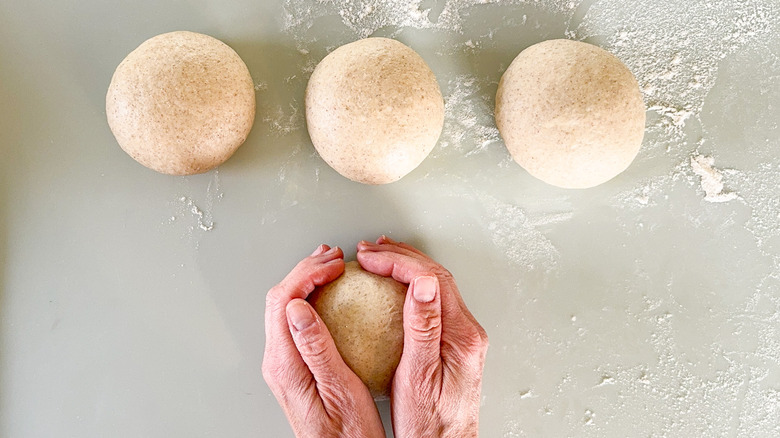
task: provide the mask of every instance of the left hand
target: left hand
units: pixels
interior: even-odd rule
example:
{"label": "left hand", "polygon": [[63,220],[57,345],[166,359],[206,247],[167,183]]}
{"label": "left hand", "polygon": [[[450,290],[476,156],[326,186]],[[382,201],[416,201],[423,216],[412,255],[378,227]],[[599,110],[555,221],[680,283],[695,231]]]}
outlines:
{"label": "left hand", "polygon": [[342,359],[325,325],[305,299],[316,287],[334,281],[344,270],[343,252],[339,249],[321,245],[313,254],[300,262],[283,281],[269,291],[266,298],[265,323],[266,340],[262,371],[265,380],[281,405],[297,437],[346,437],[363,438],[384,437],[385,433],[375,404],[367,388]]}

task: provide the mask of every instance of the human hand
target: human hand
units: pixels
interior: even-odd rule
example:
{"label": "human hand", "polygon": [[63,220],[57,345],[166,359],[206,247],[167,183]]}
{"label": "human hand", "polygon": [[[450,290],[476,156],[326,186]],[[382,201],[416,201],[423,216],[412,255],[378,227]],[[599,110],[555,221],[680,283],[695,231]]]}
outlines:
{"label": "human hand", "polygon": [[313,254],[303,260],[276,286],[269,291],[266,298],[265,323],[266,340],[262,371],[265,380],[281,405],[297,437],[339,437],[360,438],[385,436],[379,413],[367,388],[342,359],[325,325],[305,299],[316,287],[334,280],[344,271],[343,253],[340,249],[321,245]]}
{"label": "human hand", "polygon": [[404,348],[392,383],[391,404],[394,432],[396,437],[477,437],[482,374],[488,343],[487,334],[466,307],[451,274],[443,267],[412,246],[382,236],[375,243],[361,242],[358,246],[357,259],[366,270],[382,276],[391,276],[398,281],[410,284],[404,307]]}

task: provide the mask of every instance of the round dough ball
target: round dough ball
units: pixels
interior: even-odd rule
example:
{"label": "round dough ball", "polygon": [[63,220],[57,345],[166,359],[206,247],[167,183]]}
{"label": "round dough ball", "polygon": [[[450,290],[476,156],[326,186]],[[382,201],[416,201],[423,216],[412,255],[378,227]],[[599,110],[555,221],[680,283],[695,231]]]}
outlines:
{"label": "round dough ball", "polygon": [[106,110],[109,125],[121,148],[142,165],[164,174],[185,175],[205,172],[225,162],[246,139],[254,121],[255,109],[255,98],[253,82],[247,67],[235,51],[217,39],[198,33],[180,31],[158,35],[146,41],[128,55],[118,66],[112,78],[106,98]]}
{"label": "round dough ball", "polygon": [[374,397],[389,397],[393,375],[400,360],[403,347],[403,307],[408,286],[388,277],[384,277],[365,271],[356,260],[345,264],[345,272],[334,281],[316,289],[308,299],[327,327],[334,340],[336,347],[346,363],[366,385]]}
{"label": "round dough ball", "polygon": [[497,91],[495,115],[498,128],[512,157],[532,175],[550,184],[565,188],[588,188],[604,183],[625,170],[637,155],[643,139],[645,122],[645,108],[636,79],[623,63],[607,51],[589,44],[568,40],[552,40],[536,44],[524,50],[516,57],[502,77]]}
{"label": "round dough ball", "polygon": [[410,48],[395,40],[384,38],[366,38],[340,47],[324,58],[317,66],[308,83],[305,100],[307,125],[312,142],[320,155],[333,169],[351,180],[367,184],[383,184],[397,181],[417,167],[433,149],[441,133],[444,117],[444,103],[436,78],[422,58]]}

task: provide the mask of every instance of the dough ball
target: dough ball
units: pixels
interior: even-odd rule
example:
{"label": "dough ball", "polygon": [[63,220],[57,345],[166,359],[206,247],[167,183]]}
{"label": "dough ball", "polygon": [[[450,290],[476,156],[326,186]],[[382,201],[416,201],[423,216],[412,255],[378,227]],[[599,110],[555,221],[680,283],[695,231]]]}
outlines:
{"label": "dough ball", "polygon": [[347,262],[344,273],[334,281],[315,290],[308,299],[329,330],[340,353],[346,363],[366,385],[374,397],[389,396],[393,376],[401,356],[403,345],[403,308],[407,286],[388,277],[379,276],[363,270],[357,261]]}
{"label": "dough ball", "polygon": [[518,55],[501,78],[496,99],[496,120],[498,128],[512,157],[532,175],[550,184],[565,188],[588,188],[604,183],[625,170],[637,155],[643,139],[645,120],[645,108],[636,79],[623,63],[607,51],[589,44],[568,40],[550,40],[531,46]]}
{"label": "dough ball", "polygon": [[109,125],[121,148],[142,165],[164,174],[185,175],[205,172],[225,162],[245,140],[253,124],[255,112],[255,98],[253,82],[247,67],[235,51],[217,39],[202,34],[181,31],[158,35],[146,41],[128,55],[118,66],[111,81],[106,98],[106,110]]}
{"label": "dough ball", "polygon": [[383,184],[397,181],[417,167],[427,156],[436,144],[443,126],[444,112],[443,99],[434,74],[418,54],[400,42],[385,38],[367,38],[338,47],[318,64],[309,81],[306,92],[306,118],[310,137],[318,153],[333,169],[351,180],[367,184]]}

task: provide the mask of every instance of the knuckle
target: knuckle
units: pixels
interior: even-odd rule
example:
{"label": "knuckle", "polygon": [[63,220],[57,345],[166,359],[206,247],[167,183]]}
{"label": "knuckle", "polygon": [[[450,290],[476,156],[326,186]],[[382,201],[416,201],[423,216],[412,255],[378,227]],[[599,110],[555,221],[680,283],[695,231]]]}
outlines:
{"label": "knuckle", "polygon": [[455,281],[454,280],[454,277],[452,273],[447,269],[442,266],[440,266],[442,271],[442,274],[446,279]]}
{"label": "knuckle", "polygon": [[293,269],[283,280],[271,288],[266,295],[266,306],[281,302],[285,303],[293,298],[305,298],[311,290],[315,288],[312,276],[317,273],[311,265],[311,260],[307,258],[300,262]]}
{"label": "knuckle", "polygon": [[484,329],[484,328],[479,325],[476,326],[479,338],[478,344],[479,346],[482,350],[486,350],[489,346],[489,338],[487,333]]}
{"label": "knuckle", "polygon": [[267,307],[274,302],[279,294],[278,290],[279,286],[277,285],[269,289],[266,295],[266,305]]}
{"label": "knuckle", "polygon": [[471,357],[480,358],[484,356],[489,344],[487,335],[483,328],[477,325],[463,332],[460,340],[462,354],[467,357]]}
{"label": "knuckle", "polygon": [[322,367],[328,365],[332,359],[327,341],[323,335],[319,332],[315,333],[302,333],[298,334],[298,347],[301,355],[305,357],[308,364],[313,367]]}
{"label": "knuckle", "polygon": [[437,263],[436,263],[433,270],[434,272],[441,280],[449,282],[450,281],[454,282],[454,277],[451,272],[442,266]]}
{"label": "knuckle", "polygon": [[265,310],[268,315],[284,315],[286,312],[286,306],[289,301],[284,300],[280,298],[280,292],[272,288],[266,296],[265,306]]}
{"label": "knuckle", "polygon": [[476,351],[480,351],[487,346],[487,336],[481,328],[474,328],[470,333],[468,340],[471,347]]}
{"label": "knuckle", "polygon": [[270,289],[266,295],[266,308],[270,308],[277,307],[282,300],[281,299],[285,292],[283,287],[281,284],[277,284]]}
{"label": "knuckle", "polygon": [[431,342],[439,339],[441,331],[441,316],[437,313],[432,312],[427,314],[417,315],[409,323],[410,333],[413,339],[419,342]]}
{"label": "knuckle", "polygon": [[264,361],[262,367],[262,375],[264,379],[271,389],[275,390],[279,388],[284,380],[285,376],[285,368],[279,363],[272,363],[268,361]]}

